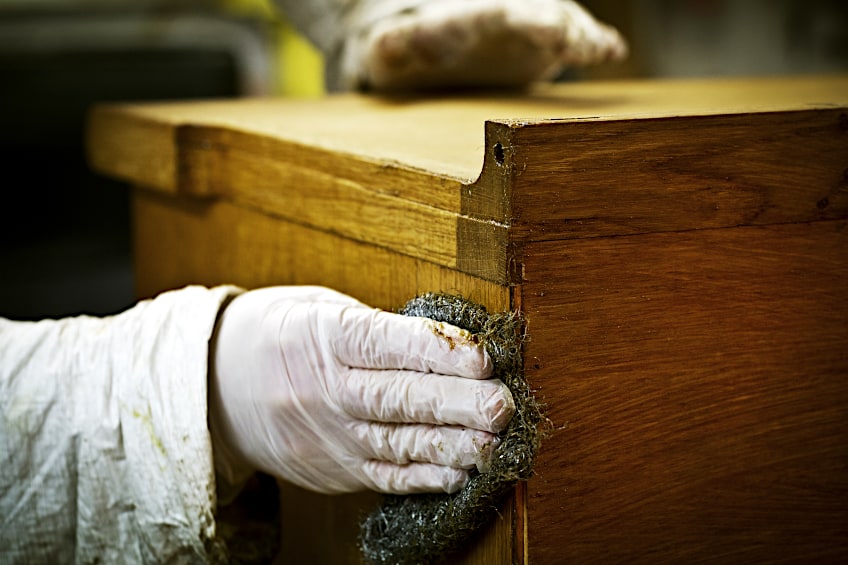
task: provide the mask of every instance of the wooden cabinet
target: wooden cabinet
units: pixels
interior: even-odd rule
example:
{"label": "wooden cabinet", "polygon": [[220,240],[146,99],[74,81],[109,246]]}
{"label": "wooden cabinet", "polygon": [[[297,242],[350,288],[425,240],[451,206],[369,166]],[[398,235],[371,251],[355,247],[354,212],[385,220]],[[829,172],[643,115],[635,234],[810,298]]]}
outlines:
{"label": "wooden cabinet", "polygon": [[[254,100],[98,107],[89,117],[89,159],[98,170],[138,185],[134,198],[136,273],[140,297],[189,283],[242,285],[323,284],[387,310],[424,291],[458,292],[495,310],[520,309],[527,318],[526,371],[555,427],[542,446],[536,476],[506,501],[491,528],[477,537],[463,558],[467,563],[845,561],[848,557],[848,77],[806,77],[749,80],[582,83],[544,86],[516,95],[472,95],[418,99],[343,95],[318,101]],[[356,516],[374,497],[322,497],[283,487],[284,553],[294,561],[355,562]]]}

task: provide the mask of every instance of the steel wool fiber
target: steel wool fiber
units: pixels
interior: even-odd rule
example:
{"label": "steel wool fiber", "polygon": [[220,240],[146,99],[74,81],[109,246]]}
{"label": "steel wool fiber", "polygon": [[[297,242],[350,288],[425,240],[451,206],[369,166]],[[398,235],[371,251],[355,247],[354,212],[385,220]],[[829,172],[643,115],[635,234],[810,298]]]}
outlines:
{"label": "steel wool fiber", "polygon": [[425,317],[455,325],[472,333],[481,341],[494,362],[494,377],[505,383],[513,395],[517,410],[507,429],[500,434],[501,442],[495,450],[490,472],[474,475],[462,490],[454,494],[390,495],[362,521],[360,532],[360,547],[365,560],[375,565],[425,564],[447,557],[456,550],[476,531],[496,516],[499,503],[518,481],[527,480],[531,475],[544,424],[546,420],[524,377],[521,350],[523,337],[520,317],[515,313],[489,313],[485,308],[459,296],[430,293],[410,300],[399,312],[404,315]]}

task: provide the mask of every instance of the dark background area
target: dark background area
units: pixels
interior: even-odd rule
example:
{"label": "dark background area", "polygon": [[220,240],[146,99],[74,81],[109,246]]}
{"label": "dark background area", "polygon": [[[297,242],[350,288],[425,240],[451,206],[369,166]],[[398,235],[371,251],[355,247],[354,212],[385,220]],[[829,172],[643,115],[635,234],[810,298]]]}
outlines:
{"label": "dark background area", "polygon": [[159,49],[152,51],[50,53],[0,58],[0,82],[3,92],[0,119],[0,166],[5,178],[4,202],[0,216],[0,261],[4,273],[0,281],[0,311],[8,318],[38,318],[82,313],[107,314],[122,310],[134,302],[130,244],[130,208],[128,187],[92,173],[86,165],[82,143],[84,119],[88,106],[95,100],[149,100],[238,95],[233,58],[224,52]]}
{"label": "dark background area", "polygon": [[0,169],[3,173],[3,203],[0,207],[0,316],[16,319],[35,319],[81,314],[105,315],[121,311],[135,302],[131,254],[129,186],[93,173],[86,164],[83,141],[87,109],[99,101],[177,100],[240,96],[247,92],[235,42],[223,37],[211,40],[208,36],[228,29],[236,35],[261,33],[249,26],[222,27],[219,15],[201,17],[182,9],[173,11],[16,11],[0,19]]}
{"label": "dark background area", "polygon": [[[39,2],[35,12],[26,1],[10,1],[0,6],[0,169],[3,173],[0,213],[0,316],[18,319],[35,319],[84,313],[102,315],[123,310],[134,302],[130,231],[129,187],[93,174],[85,165],[83,141],[85,112],[96,101],[184,99],[270,94],[260,77],[265,39],[260,20],[243,21],[228,15],[208,1],[159,2],[152,0],[101,2],[62,0]],[[588,0],[584,3],[602,19],[618,26],[631,43],[631,56],[626,62],[564,73],[563,80],[610,78],[786,74],[848,71],[848,2],[826,0],[678,0]]]}

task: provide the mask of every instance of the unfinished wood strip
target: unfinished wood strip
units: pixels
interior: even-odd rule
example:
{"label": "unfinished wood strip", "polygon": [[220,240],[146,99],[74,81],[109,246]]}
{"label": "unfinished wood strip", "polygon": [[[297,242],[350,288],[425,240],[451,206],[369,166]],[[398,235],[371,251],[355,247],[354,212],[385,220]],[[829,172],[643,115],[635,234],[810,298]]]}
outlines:
{"label": "unfinished wood strip", "polygon": [[[139,104],[98,105],[89,114],[87,132],[87,150],[91,166],[100,172],[158,190],[171,193],[181,192],[202,197],[214,196],[215,192],[206,186],[188,183],[183,175],[185,151],[215,151],[218,158],[227,158],[228,148],[235,147],[244,152],[273,160],[279,159],[323,171],[357,183],[376,193],[392,195],[448,211],[459,212],[462,182],[447,172],[422,169],[387,158],[364,156],[356,153],[357,146],[350,146],[350,152],[329,149],[320,144],[310,145],[288,138],[285,129],[276,137],[253,131],[243,131],[217,125],[215,111],[236,112],[243,110],[255,116],[257,102],[233,99],[227,103]],[[276,109],[284,115],[298,110],[296,102],[278,100]],[[481,141],[483,124],[482,119],[479,124]]]}
{"label": "unfinished wood strip", "polygon": [[448,267],[456,267],[457,233],[457,216],[448,212],[393,196],[373,192],[356,183],[340,177],[325,169],[307,168],[289,161],[277,160],[229,147],[191,145],[182,150],[182,183],[194,194],[214,193],[272,215],[357,240],[389,248]]}
{"label": "unfinished wood strip", "polygon": [[[461,183],[447,176],[403,166],[391,160],[374,160],[349,153],[328,150],[320,146],[309,146],[282,138],[205,125],[182,125],[176,129],[176,141],[178,148],[181,192],[203,196],[228,193],[227,184],[229,177],[214,177],[196,178],[191,170],[200,153],[207,153],[202,159],[208,163],[217,160],[224,161],[218,168],[226,170],[226,161],[234,152],[254,158],[252,166],[257,175],[277,176],[283,163],[305,169],[309,169],[356,184],[362,189],[380,195],[391,196],[451,212],[459,212]],[[280,185],[279,190],[289,190],[288,186]],[[274,214],[275,208],[267,211]]]}
{"label": "unfinished wood strip", "polygon": [[737,562],[844,562],[848,555],[848,354],[848,221],[823,222],[533,243],[525,247],[526,280],[522,297],[530,334],[525,349],[528,380],[539,391],[558,430],[543,444],[534,478],[529,482],[530,562],[692,562],[718,560]]}
{"label": "unfinished wood strip", "polygon": [[831,219],[848,217],[848,109],[821,110],[658,119],[565,121],[514,125],[506,154],[513,177],[513,232],[519,241],[539,241],[561,239]]}

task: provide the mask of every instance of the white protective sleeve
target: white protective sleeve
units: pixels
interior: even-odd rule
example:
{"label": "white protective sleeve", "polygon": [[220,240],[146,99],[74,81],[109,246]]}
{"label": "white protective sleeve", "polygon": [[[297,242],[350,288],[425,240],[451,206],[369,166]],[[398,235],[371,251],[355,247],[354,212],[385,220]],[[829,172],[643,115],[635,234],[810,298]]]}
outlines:
{"label": "white protective sleeve", "polygon": [[215,536],[215,483],[207,418],[207,367],[209,342],[220,306],[226,298],[242,291],[234,287],[187,287],[141,303],[120,315],[106,318],[81,317],[37,322],[14,322],[0,318],[0,563],[195,563],[208,560],[207,545]]}

